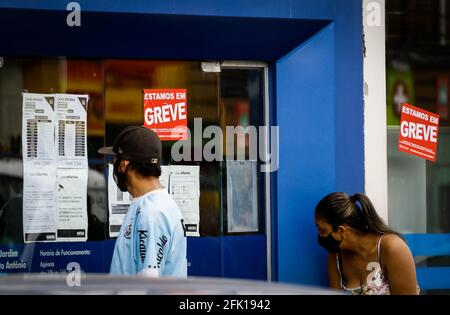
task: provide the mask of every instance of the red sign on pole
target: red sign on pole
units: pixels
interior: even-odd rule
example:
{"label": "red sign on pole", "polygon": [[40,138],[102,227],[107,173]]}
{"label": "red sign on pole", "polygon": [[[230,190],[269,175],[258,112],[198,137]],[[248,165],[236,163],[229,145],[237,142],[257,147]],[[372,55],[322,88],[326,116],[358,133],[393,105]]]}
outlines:
{"label": "red sign on pole", "polygon": [[400,130],[398,144],[398,149],[401,151],[406,152],[425,159],[435,162],[436,158],[436,153],[438,134],[439,121],[440,117],[439,115],[419,108],[406,103],[402,105],[401,115]]}
{"label": "red sign on pole", "polygon": [[170,141],[187,140],[187,89],[144,89],[144,125],[155,132],[160,137],[161,141]]}

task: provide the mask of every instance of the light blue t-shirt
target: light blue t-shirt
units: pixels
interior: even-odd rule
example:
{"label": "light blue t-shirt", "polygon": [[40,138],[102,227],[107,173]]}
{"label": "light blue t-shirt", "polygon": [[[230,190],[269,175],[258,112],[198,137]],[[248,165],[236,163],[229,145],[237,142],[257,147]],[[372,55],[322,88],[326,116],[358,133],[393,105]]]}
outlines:
{"label": "light blue t-shirt", "polygon": [[119,232],[114,251],[110,270],[111,274],[131,275],[143,272],[149,272],[154,275],[180,277],[187,277],[186,241],[183,218],[179,207],[165,189],[158,189],[134,199],[130,205]]}

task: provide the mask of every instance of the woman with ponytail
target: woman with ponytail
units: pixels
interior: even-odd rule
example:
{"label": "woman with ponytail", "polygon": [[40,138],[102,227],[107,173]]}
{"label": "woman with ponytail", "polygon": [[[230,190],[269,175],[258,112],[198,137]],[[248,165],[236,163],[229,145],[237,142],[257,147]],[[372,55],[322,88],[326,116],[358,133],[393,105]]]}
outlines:
{"label": "woman with ponytail", "polygon": [[319,202],[315,210],[315,220],[318,231],[318,243],[330,253],[328,260],[328,268],[330,287],[341,289],[348,294],[372,294],[376,295],[389,294],[419,294],[419,288],[417,283],[415,265],[410,249],[400,234],[390,229],[377,214],[370,200],[366,195],[358,193],[350,197],[346,193],[338,192],[327,195]]}

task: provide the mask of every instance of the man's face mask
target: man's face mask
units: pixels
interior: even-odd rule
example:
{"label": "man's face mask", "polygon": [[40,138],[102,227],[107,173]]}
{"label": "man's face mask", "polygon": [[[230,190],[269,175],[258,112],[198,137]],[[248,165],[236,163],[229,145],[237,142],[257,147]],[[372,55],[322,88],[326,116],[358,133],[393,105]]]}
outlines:
{"label": "man's face mask", "polygon": [[118,167],[119,169],[120,161],[122,160],[118,159],[114,162],[113,167],[113,177],[115,182],[118,187],[122,192],[126,192],[127,190],[126,181],[127,177],[126,174],[127,170],[126,168],[125,173],[120,173]]}
{"label": "man's face mask", "polygon": [[318,243],[330,253],[337,253],[339,250],[339,246],[342,241],[338,241],[333,238],[331,234],[333,233],[331,232],[328,236],[324,237],[322,237],[318,236]]}

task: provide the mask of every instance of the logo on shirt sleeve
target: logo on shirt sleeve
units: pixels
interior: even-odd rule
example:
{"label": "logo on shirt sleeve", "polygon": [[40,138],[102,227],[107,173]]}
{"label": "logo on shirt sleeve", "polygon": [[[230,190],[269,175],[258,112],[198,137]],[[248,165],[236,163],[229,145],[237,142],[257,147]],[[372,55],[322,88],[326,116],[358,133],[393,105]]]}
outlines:
{"label": "logo on shirt sleeve", "polygon": [[130,239],[131,236],[132,222],[131,220],[130,222],[126,228],[124,232],[124,236],[126,239]]}
{"label": "logo on shirt sleeve", "polygon": [[140,257],[142,264],[145,260],[146,254],[146,245],[145,240],[146,240],[148,235],[148,231],[146,230],[138,230],[139,242],[139,251]]}
{"label": "logo on shirt sleeve", "polygon": [[156,269],[157,268],[159,269],[161,265],[161,263],[164,257],[164,249],[168,241],[168,238],[164,235],[160,237],[159,237],[158,241],[160,241],[157,243],[158,251],[156,257],[156,265],[149,265],[148,268],[152,268]]}
{"label": "logo on shirt sleeve", "polygon": [[157,257],[157,261],[158,269],[160,265],[163,258],[164,253],[163,252],[165,246],[168,240],[166,236],[164,234],[163,236],[159,238],[159,243],[157,243],[158,248],[159,246]]}

